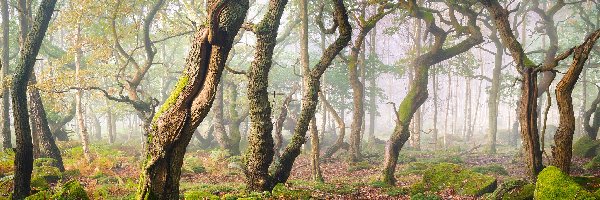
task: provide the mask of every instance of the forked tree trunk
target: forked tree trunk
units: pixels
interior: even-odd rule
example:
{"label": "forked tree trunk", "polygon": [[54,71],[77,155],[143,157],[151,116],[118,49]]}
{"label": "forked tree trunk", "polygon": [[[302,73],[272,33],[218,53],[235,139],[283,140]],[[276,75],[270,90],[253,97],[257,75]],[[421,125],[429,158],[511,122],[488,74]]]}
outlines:
{"label": "forked tree trunk", "polygon": [[430,51],[420,56],[413,60],[410,66],[415,69],[415,79],[410,83],[411,85],[406,97],[403,99],[396,112],[396,125],[392,134],[386,144],[382,174],[381,180],[385,183],[390,185],[394,185],[396,181],[394,174],[396,168],[399,152],[410,136],[409,126],[414,114],[426,100],[428,95],[428,88],[429,68],[433,65],[455,56],[469,50],[474,46],[480,44],[483,40],[480,30],[476,25],[477,14],[468,8],[461,10],[461,14],[465,15],[468,19],[468,25],[465,27],[469,36],[457,44],[444,48],[445,41],[448,33],[444,30],[435,25],[435,19],[427,16],[433,16],[431,13],[419,7],[414,0],[404,6],[406,10],[411,10],[410,15],[423,20],[428,28],[428,32],[433,35],[435,39]]}
{"label": "forked tree trunk", "polygon": [[12,91],[13,115],[15,120],[14,123],[16,139],[16,149],[14,163],[14,179],[12,199],[23,199],[30,194],[31,175],[33,167],[33,157],[30,126],[27,102],[27,84],[32,73],[40,47],[46,32],[56,4],[56,0],[43,0],[40,4],[32,25],[32,29],[28,34],[22,45],[20,58],[15,69],[15,73],[13,77]]}
{"label": "forked tree trunk", "polygon": [[195,130],[204,119],[209,111],[212,105],[224,66],[233,44],[233,40],[245,18],[249,5],[247,0],[240,1],[213,1],[208,8],[209,18],[208,28],[196,31],[183,73],[170,96],[157,113],[153,120],[148,135],[146,149],[146,158],[140,179],[137,199],[179,199],[179,183],[184,154]]}
{"label": "forked tree trunk", "polygon": [[[249,142],[246,173],[248,188],[254,191],[264,191],[271,190],[278,183],[285,183],[289,177],[294,161],[299,154],[302,146],[305,142],[305,138],[309,123],[314,115],[318,101],[317,95],[320,87],[320,78],[336,56],[348,43],[351,38],[351,29],[343,0],[334,0],[334,13],[335,21],[339,28],[339,35],[335,42],[329,46],[313,69],[305,69],[304,84],[304,91],[301,111],[291,140],[280,159],[273,167],[272,173],[267,173],[273,158],[273,146],[271,133],[272,127],[270,119],[270,109],[267,90],[268,72],[270,68],[274,45],[272,32],[258,33],[257,52],[249,74],[250,80],[248,92],[250,103],[250,114],[252,122],[251,133],[249,137]],[[287,1],[271,1],[270,8],[260,25],[267,27],[257,27],[256,30],[268,31],[276,30],[284,7]]]}
{"label": "forked tree trunk", "polygon": [[572,148],[573,136],[575,132],[575,119],[572,98],[572,93],[590,52],[594,46],[597,40],[600,36],[600,30],[597,30],[586,38],[585,42],[574,50],[573,61],[568,70],[556,87],[556,98],[560,115],[559,126],[555,135],[554,136],[555,145],[552,149],[553,160],[552,164],[568,174],[570,172],[570,168],[572,155]]}

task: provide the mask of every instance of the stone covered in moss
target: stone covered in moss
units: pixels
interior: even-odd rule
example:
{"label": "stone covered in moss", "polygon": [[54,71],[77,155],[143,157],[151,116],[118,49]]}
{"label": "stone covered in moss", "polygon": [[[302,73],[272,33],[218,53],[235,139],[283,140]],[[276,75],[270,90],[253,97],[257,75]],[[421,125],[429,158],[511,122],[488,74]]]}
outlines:
{"label": "stone covered in moss", "polygon": [[413,194],[425,191],[435,192],[447,189],[454,189],[459,195],[480,196],[486,193],[493,192],[497,186],[497,179],[491,176],[480,174],[464,168],[459,165],[450,163],[440,163],[430,167],[424,171],[422,182],[413,185]]}
{"label": "stone covered in moss", "polygon": [[583,136],[577,140],[573,146],[573,155],[586,158],[592,158],[598,154],[598,150],[600,147],[600,140],[593,140],[589,137],[587,136]]}
{"label": "stone covered in moss", "polygon": [[216,200],[220,199],[219,196],[212,194],[206,191],[189,191],[191,192],[186,192],[184,195],[184,199],[188,200],[199,199],[205,199]]}
{"label": "stone covered in moss", "polygon": [[588,191],[583,187],[576,182],[573,178],[566,174],[562,172],[559,168],[552,166],[548,166],[539,174],[535,187],[534,198],[542,200],[549,199],[596,199],[595,195]]}
{"label": "stone covered in moss", "polygon": [[89,198],[85,190],[78,181],[74,180],[71,180],[63,185],[61,189],[57,191],[55,195],[54,196],[55,199],[60,200],[88,200]]}
{"label": "stone covered in moss", "polygon": [[534,192],[535,188],[535,185],[527,182],[523,180],[507,180],[499,186],[494,192],[490,194],[485,196],[484,199],[493,199],[514,200],[526,200],[533,199]]}

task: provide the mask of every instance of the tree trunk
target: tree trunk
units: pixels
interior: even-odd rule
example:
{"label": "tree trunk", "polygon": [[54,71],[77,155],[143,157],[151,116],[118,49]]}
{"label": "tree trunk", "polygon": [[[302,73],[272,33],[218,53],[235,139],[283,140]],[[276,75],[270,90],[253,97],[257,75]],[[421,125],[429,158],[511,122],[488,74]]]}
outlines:
{"label": "tree trunk", "polygon": [[281,155],[281,149],[283,145],[283,137],[282,132],[285,120],[286,119],[288,118],[288,108],[293,96],[299,88],[295,86],[293,88],[292,86],[292,91],[287,95],[282,103],[280,110],[280,113],[275,123],[275,127],[274,148],[274,154],[276,161]]}
{"label": "tree trunk", "polygon": [[[583,124],[586,135],[592,139],[592,140],[596,140],[600,126],[600,109],[598,109],[598,105],[600,104],[600,87],[596,86],[598,91],[595,99],[591,104],[591,105],[590,109],[586,110],[583,115]],[[592,120],[592,125],[590,124],[590,120]],[[593,120],[592,115],[594,115]]]}
{"label": "tree trunk", "polygon": [[537,84],[536,86],[537,74],[533,68],[525,68],[523,74],[523,79],[521,87],[521,98],[519,102],[519,122],[521,135],[524,141],[523,146],[527,156],[527,163],[529,170],[529,174],[533,177],[537,177],[537,175],[543,168],[542,157],[542,153],[540,148],[540,144],[537,125]]}
{"label": "tree trunk", "polygon": [[[83,149],[83,153],[88,163],[92,160],[89,150],[89,138],[87,128],[85,123],[84,108],[82,104],[82,99],[83,91],[79,89],[75,94],[76,108],[77,121],[78,127],[78,132],[82,143]],[[78,47],[75,54],[75,67],[76,65],[75,74],[75,82],[79,84],[80,82],[80,73],[82,62],[82,50]],[[77,40],[79,45],[81,26],[78,24],[77,35]]]}
{"label": "tree trunk", "polygon": [[400,150],[408,139],[410,135],[409,126],[414,114],[426,100],[428,95],[428,88],[429,68],[433,65],[455,56],[469,50],[474,46],[480,44],[483,40],[480,29],[476,27],[476,22],[477,14],[468,8],[464,13],[468,18],[468,37],[460,42],[447,48],[443,48],[448,33],[435,24],[435,19],[430,17],[432,13],[422,9],[413,2],[405,6],[407,10],[411,10],[411,16],[421,19],[425,22],[429,32],[435,37],[434,43],[430,51],[420,56],[413,60],[410,66],[415,69],[415,79],[410,83],[411,85],[406,97],[403,99],[396,112],[396,125],[392,134],[386,144],[382,174],[381,180],[385,183],[390,185],[394,185],[396,181],[394,175]]}
{"label": "tree trunk", "polygon": [[328,109],[332,116],[336,121],[337,125],[338,125],[339,133],[336,140],[333,145],[332,145],[328,148],[326,150],[323,156],[325,158],[331,158],[341,147],[345,145],[344,139],[345,135],[345,123],[343,118],[339,115],[321,92],[320,94],[319,92],[319,97],[324,106]]}
{"label": "tree trunk", "polygon": [[315,123],[316,119],[314,116],[310,123],[310,128],[311,138],[311,168],[312,180],[316,182],[324,182],[321,171],[319,162],[320,158],[319,159],[320,153],[320,149],[318,133],[316,122]]}
{"label": "tree trunk", "polygon": [[102,138],[101,132],[102,132],[101,128],[101,124],[100,121],[94,112],[93,112],[90,107],[90,114],[91,120],[92,118],[94,136],[97,141],[100,141]]}
{"label": "tree trunk", "polygon": [[[46,158],[51,158],[56,160],[55,167],[64,172],[64,167],[62,157],[58,148],[55,142],[54,136],[52,134],[50,130],[41,97],[37,88],[33,87],[28,91],[29,95],[30,104],[30,118],[32,125],[32,135],[35,135],[37,138],[37,157]],[[36,77],[34,71],[30,78],[32,83],[36,83]]]}
{"label": "tree trunk", "polygon": [[152,125],[149,130],[146,147],[146,158],[139,183],[137,199],[179,199],[179,183],[185,151],[196,129],[206,116],[212,105],[224,66],[233,44],[233,40],[242,24],[249,6],[248,0],[242,1],[222,1],[212,2],[206,13],[210,13],[208,27],[196,32],[186,62],[184,71],[171,95],[156,114],[152,121]]}
{"label": "tree trunk", "polygon": [[116,129],[115,124],[114,116],[112,112],[109,107],[107,113],[106,111],[107,118],[107,122],[108,138],[109,144],[113,144],[115,140],[116,133],[115,130]]}
{"label": "tree trunk", "polygon": [[582,71],[589,54],[600,35],[600,30],[598,30],[587,37],[584,43],[574,50],[573,61],[568,70],[556,87],[556,99],[560,115],[559,126],[555,135],[554,134],[555,147],[552,148],[553,161],[553,165],[559,168],[569,175],[572,155],[572,145],[575,128],[575,119],[572,100],[572,93],[581,72]]}
{"label": "tree trunk", "polygon": [[502,64],[504,52],[504,47],[501,42],[497,35],[496,29],[493,29],[490,39],[492,40],[496,48],[494,59],[494,66],[492,76],[491,86],[489,91],[488,108],[488,140],[489,146],[487,151],[491,154],[495,154],[497,150],[496,145],[498,116],[499,96],[500,93],[501,75]]}
{"label": "tree trunk", "polygon": [[433,88],[433,98],[434,110],[433,119],[432,142],[434,146],[434,150],[438,149],[438,122],[438,112],[439,108],[438,101],[438,83],[437,68],[433,66],[432,70]]}
{"label": "tree trunk", "polygon": [[[0,64],[2,67],[1,71],[2,75],[2,82],[5,82],[8,75],[9,63],[9,24],[9,20],[8,0],[0,0],[0,8],[2,20],[2,51]],[[12,148],[11,138],[10,121],[10,115],[9,110],[10,108],[9,91],[7,87],[2,87],[2,109],[1,113],[2,125],[2,136],[3,140],[2,143],[3,149],[8,149]]]}
{"label": "tree trunk", "polygon": [[31,137],[31,132],[29,122],[29,117],[27,103],[27,84],[32,73],[40,47],[47,29],[57,0],[43,0],[40,4],[32,25],[33,25],[31,30],[22,44],[21,55],[15,69],[15,73],[13,77],[12,94],[13,111],[16,140],[16,147],[14,163],[15,169],[14,182],[12,199],[22,199],[30,194],[30,189],[31,175],[33,167],[33,157]]}
{"label": "tree trunk", "polygon": [[223,111],[223,95],[224,91],[223,84],[219,84],[217,92],[213,104],[213,108],[212,108],[214,120],[213,121],[214,129],[215,136],[219,145],[221,150],[225,150],[231,154],[231,146],[230,139],[225,129]]}

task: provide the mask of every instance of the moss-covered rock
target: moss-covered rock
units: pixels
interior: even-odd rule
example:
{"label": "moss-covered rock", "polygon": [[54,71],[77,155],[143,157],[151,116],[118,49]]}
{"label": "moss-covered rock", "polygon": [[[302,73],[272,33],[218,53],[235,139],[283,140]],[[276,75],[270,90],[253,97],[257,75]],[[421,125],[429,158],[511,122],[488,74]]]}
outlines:
{"label": "moss-covered rock", "polygon": [[534,197],[536,199],[542,200],[551,199],[597,199],[595,195],[588,191],[574,180],[573,178],[566,174],[561,171],[557,167],[551,166],[547,166],[538,176],[535,188]]}
{"label": "moss-covered rock", "polygon": [[496,164],[492,164],[490,165],[473,167],[472,170],[472,171],[483,174],[498,175],[508,175],[508,171],[503,167],[500,165]]}
{"label": "moss-covered rock", "polygon": [[61,189],[57,191],[55,195],[52,197],[58,200],[89,200],[89,198],[85,190],[81,184],[77,181],[75,180],[71,180],[63,185]]}
{"label": "moss-covered rock", "polygon": [[589,137],[587,136],[583,136],[577,140],[573,146],[573,155],[586,158],[592,158],[598,154],[598,150],[600,147],[600,140],[593,140]]}
{"label": "moss-covered rock", "polygon": [[479,196],[494,191],[497,186],[497,179],[491,176],[480,174],[464,168],[459,165],[450,163],[440,163],[432,166],[423,172],[423,181],[413,185],[412,192],[414,194],[427,191],[437,192],[446,189],[454,189],[459,195]]}
{"label": "moss-covered rock", "polygon": [[43,179],[47,182],[51,183],[55,183],[62,178],[62,174],[58,168],[50,166],[35,166],[33,170],[32,176],[32,180],[38,178]]}
{"label": "moss-covered rock", "polygon": [[516,200],[526,200],[533,199],[534,189],[535,191],[535,185],[527,182],[523,180],[508,180],[503,183],[492,193],[486,195],[484,199],[491,199]]}
{"label": "moss-covered rock", "polygon": [[412,200],[439,200],[443,199],[434,194],[428,193],[418,193],[416,194],[415,194],[410,197],[411,199]]}

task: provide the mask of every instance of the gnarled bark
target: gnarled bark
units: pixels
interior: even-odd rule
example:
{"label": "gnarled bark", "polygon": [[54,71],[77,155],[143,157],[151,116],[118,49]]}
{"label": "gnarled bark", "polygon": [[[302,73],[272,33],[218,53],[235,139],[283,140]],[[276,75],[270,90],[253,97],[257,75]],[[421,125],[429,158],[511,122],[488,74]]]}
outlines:
{"label": "gnarled bark", "polygon": [[13,79],[12,91],[13,115],[15,120],[14,123],[16,138],[16,151],[14,163],[15,171],[12,199],[22,199],[29,195],[30,191],[31,174],[33,167],[33,154],[31,138],[31,134],[27,102],[27,84],[32,73],[40,47],[46,32],[56,4],[56,0],[42,0],[32,24],[32,28],[25,39],[22,44],[21,53],[18,63],[15,69],[15,73]]}
{"label": "gnarled bark", "polygon": [[476,45],[480,44],[483,40],[480,30],[476,24],[477,13],[470,10],[471,4],[456,6],[455,11],[458,11],[468,19],[467,26],[460,25],[454,18],[454,25],[456,30],[464,30],[464,34],[468,34],[468,37],[459,43],[446,48],[444,47],[448,33],[436,25],[435,20],[432,13],[418,6],[415,0],[409,1],[400,5],[411,13],[408,13],[413,17],[421,19],[425,22],[428,32],[434,36],[434,43],[429,51],[413,60],[410,66],[415,69],[415,77],[411,84],[410,90],[407,95],[402,101],[396,112],[396,125],[392,134],[386,144],[382,174],[381,180],[387,184],[394,185],[396,181],[394,174],[400,150],[409,138],[410,136],[409,126],[414,114],[426,100],[428,96],[428,88],[429,68],[433,65],[467,51]]}
{"label": "gnarled bark", "polygon": [[574,49],[573,60],[568,70],[556,87],[556,98],[560,115],[559,126],[555,135],[554,134],[555,147],[552,148],[553,161],[553,165],[559,168],[564,172],[568,174],[570,172],[570,168],[572,155],[572,148],[573,136],[575,132],[575,119],[572,100],[572,93],[581,73],[591,51],[600,35],[600,30],[597,30],[586,38],[584,43]]}
{"label": "gnarled bark", "polygon": [[148,135],[146,147],[146,158],[139,183],[137,199],[179,199],[179,181],[185,152],[195,130],[204,119],[211,108],[225,63],[233,44],[233,39],[237,34],[244,19],[250,3],[246,0],[237,1],[221,0],[219,1],[211,1],[208,8],[209,18],[209,27],[196,32],[189,54],[186,60],[186,65],[183,73],[170,96],[157,113],[153,120]]}

